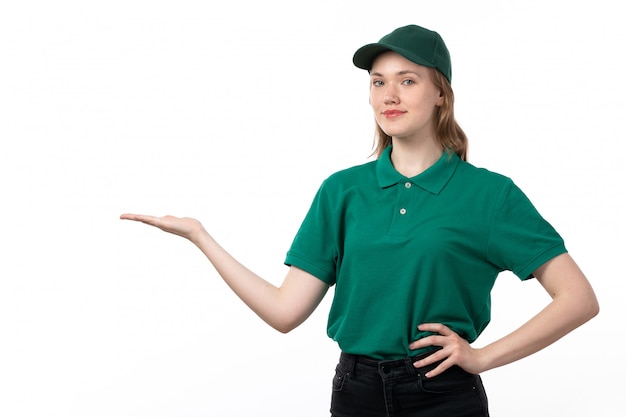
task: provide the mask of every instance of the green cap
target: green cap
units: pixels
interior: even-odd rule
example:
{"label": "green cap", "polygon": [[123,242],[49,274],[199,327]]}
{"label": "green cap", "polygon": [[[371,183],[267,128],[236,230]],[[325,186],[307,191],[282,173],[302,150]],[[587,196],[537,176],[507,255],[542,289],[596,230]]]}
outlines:
{"label": "green cap", "polygon": [[417,64],[438,69],[451,83],[451,61],[449,52],[442,38],[438,33],[416,25],[408,25],[397,29],[381,38],[379,42],[366,45],[358,49],[353,57],[353,63],[361,69],[370,70],[376,57],[382,53],[390,50],[398,53],[407,59]]}

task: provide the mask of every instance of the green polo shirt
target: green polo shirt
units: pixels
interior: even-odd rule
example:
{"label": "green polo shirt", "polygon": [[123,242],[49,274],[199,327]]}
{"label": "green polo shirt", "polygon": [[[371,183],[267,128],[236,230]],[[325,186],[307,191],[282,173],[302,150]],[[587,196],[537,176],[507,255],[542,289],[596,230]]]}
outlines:
{"label": "green polo shirt", "polygon": [[344,352],[368,356],[378,360],[397,359],[421,353],[407,349],[409,343],[428,334],[417,330],[419,323],[442,322],[471,343],[477,338],[490,321],[490,292],[499,273],[508,269],[524,280],[532,276],[533,271],[550,259],[567,251],[562,238],[538,212],[521,190],[507,177],[476,167],[445,152],[433,166],[413,178],[404,177],[392,167],[389,146],[378,160],[337,172],[323,181],[286,257],[285,264],[303,269],[330,285],[335,285],[333,302],[329,313],[327,331]]}

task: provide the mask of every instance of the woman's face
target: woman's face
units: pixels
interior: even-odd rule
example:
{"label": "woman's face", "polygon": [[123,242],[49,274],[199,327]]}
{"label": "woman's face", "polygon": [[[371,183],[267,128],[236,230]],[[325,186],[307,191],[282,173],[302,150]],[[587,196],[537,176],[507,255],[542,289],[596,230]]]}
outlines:
{"label": "woman's face", "polygon": [[373,109],[376,121],[383,131],[391,137],[401,139],[414,139],[419,140],[427,138],[435,139],[434,109],[443,104],[443,97],[432,81],[429,68],[414,63],[394,52],[389,51],[379,55],[374,62],[370,74],[370,103]]}

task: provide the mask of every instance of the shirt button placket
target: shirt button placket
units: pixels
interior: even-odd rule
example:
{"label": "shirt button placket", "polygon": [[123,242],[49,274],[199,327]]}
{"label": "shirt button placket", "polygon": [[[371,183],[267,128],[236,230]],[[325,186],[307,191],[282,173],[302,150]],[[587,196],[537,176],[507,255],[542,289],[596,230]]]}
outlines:
{"label": "shirt button placket", "polygon": [[395,208],[396,211],[389,231],[390,235],[397,236],[405,236],[410,226],[406,223],[410,221],[410,217],[408,211],[412,206],[412,202],[414,197],[413,183],[406,179],[398,183],[397,192],[397,200]]}
{"label": "shirt button placket", "polygon": [[[407,190],[411,188],[412,187],[412,183],[410,181],[406,181],[404,185]],[[401,215],[405,215],[407,212],[406,208],[402,207],[404,208],[401,208],[399,212],[400,212]]]}

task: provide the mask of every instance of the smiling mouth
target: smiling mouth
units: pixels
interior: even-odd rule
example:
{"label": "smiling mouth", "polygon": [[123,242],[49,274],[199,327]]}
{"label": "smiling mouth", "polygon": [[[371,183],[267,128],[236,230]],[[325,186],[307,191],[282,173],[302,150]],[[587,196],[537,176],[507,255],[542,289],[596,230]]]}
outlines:
{"label": "smiling mouth", "polygon": [[397,110],[387,110],[382,113],[385,117],[389,118],[393,118],[401,115],[405,113],[405,112]]}

